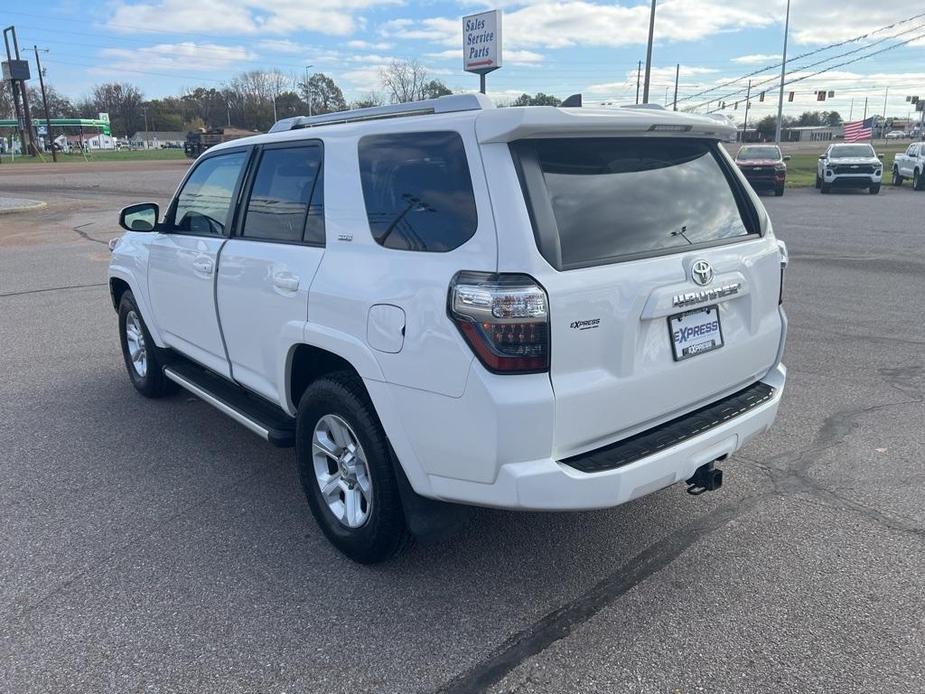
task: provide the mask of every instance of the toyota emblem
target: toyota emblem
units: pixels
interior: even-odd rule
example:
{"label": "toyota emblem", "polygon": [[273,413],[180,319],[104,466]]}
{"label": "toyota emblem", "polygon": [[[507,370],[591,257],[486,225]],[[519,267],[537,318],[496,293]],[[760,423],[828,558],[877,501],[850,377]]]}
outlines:
{"label": "toyota emblem", "polygon": [[712,266],[706,260],[699,260],[694,262],[691,269],[691,276],[694,283],[700,286],[704,286],[708,284],[713,280],[714,274]]}

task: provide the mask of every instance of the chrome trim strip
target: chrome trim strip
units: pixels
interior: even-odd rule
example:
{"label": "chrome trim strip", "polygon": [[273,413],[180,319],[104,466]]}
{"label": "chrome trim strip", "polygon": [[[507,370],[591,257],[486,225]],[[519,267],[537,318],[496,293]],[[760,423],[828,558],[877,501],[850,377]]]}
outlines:
{"label": "chrome trim strip", "polygon": [[175,372],[168,367],[164,367],[163,372],[166,377],[190,392],[258,435],[266,441],[269,437],[269,431],[264,427],[243,413],[220,400],[207,391]]}

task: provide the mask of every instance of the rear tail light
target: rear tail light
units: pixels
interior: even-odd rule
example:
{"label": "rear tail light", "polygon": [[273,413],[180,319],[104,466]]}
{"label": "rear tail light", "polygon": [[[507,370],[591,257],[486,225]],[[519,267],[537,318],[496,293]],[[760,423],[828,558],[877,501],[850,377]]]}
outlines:
{"label": "rear tail light", "polygon": [[780,280],[779,301],[779,305],[782,305],[785,275],[786,269],[789,263],[789,253],[785,242],[781,240],[777,240],[780,257]]}
{"label": "rear tail light", "polygon": [[494,373],[534,373],[548,371],[550,350],[548,301],[545,290],[529,276],[518,274],[498,274],[475,272],[459,272],[449,286],[448,313],[473,351],[485,367]]}

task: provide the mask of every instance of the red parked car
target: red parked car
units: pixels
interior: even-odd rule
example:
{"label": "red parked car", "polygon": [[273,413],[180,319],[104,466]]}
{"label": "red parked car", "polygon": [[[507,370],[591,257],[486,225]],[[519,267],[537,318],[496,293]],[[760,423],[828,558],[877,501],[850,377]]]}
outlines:
{"label": "red parked car", "polygon": [[756,191],[767,190],[773,190],[776,196],[782,196],[784,193],[787,169],[786,161],[790,159],[789,155],[783,156],[779,147],[775,145],[747,145],[740,148],[735,158],[735,162],[746,178]]}

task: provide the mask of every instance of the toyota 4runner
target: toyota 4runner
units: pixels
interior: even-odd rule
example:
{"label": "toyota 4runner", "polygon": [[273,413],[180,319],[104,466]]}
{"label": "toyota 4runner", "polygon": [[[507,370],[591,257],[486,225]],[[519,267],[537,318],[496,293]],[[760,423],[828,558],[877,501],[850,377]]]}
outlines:
{"label": "toyota 4runner", "polygon": [[781,363],[787,324],[781,303],[786,248],[775,236],[763,206],[719,142],[735,135],[732,127],[712,119],[655,109],[495,108],[481,95],[456,95],[428,101],[279,121],[268,134],[214,146],[194,163],[162,217],[153,202],[129,206],[119,218],[127,233],[113,241],[109,280],[127,372],[137,391],[154,398],[181,386],[276,446],[294,446],[301,479],[312,513],[331,542],[355,561],[376,562],[394,555],[415,534],[427,532],[461,504],[513,509],[561,510],[612,507],[684,480],[694,493],[719,487],[722,473],[713,466],[772,425],[787,373]]}

